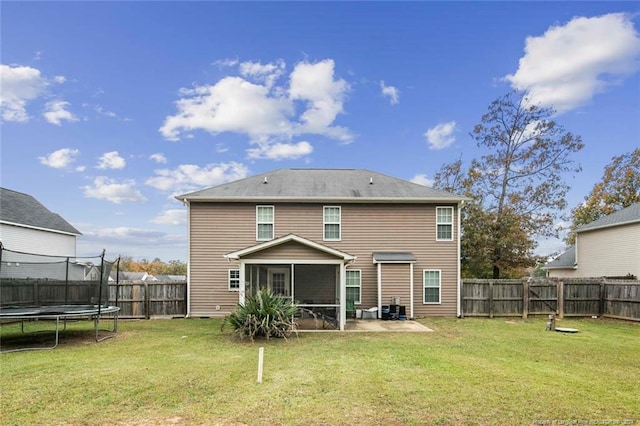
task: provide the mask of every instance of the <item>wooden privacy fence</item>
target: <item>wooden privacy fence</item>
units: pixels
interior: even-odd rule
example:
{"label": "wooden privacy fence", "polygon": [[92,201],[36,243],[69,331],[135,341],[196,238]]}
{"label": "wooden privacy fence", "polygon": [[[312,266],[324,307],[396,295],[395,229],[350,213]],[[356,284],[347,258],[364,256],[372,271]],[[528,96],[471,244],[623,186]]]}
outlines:
{"label": "wooden privacy fence", "polygon": [[[103,288],[102,300],[106,300],[109,305],[121,307],[119,318],[181,317],[186,316],[187,296],[187,282],[142,282],[140,283],[108,283],[108,290]],[[100,297],[100,287],[98,281],[74,281],[35,279],[7,279],[3,278],[0,283],[0,306],[39,306],[73,304],[98,304]]]}
{"label": "wooden privacy fence", "polygon": [[601,316],[640,321],[640,281],[628,280],[609,280],[602,278],[576,278],[572,279],[528,279],[516,280],[464,279],[462,285],[462,316],[519,316],[556,314],[560,316]]}
{"label": "wooden privacy fence", "polygon": [[[143,318],[148,319],[152,317],[182,317],[186,316],[187,299],[187,282],[143,282],[141,283],[131,283],[109,284],[109,304],[116,305],[121,308],[120,313],[120,318]],[[118,296],[116,301],[116,291]]]}

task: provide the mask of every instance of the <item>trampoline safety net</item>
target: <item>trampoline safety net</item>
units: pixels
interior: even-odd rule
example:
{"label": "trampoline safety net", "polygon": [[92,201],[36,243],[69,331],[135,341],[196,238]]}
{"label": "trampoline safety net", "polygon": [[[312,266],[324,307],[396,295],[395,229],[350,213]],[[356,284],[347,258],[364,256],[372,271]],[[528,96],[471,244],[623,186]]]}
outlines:
{"label": "trampoline safety net", "polygon": [[107,261],[104,251],[100,256],[79,257],[52,256],[28,253],[10,250],[0,245],[0,309],[22,307],[38,307],[60,305],[87,305],[108,307],[109,291],[108,287],[110,276],[117,274],[119,259]]}

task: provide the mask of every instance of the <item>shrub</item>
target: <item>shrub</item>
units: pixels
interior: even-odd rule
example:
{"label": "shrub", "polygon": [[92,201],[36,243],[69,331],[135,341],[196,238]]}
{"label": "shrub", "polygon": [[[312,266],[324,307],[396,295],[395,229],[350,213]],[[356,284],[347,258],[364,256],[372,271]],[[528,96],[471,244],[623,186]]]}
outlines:
{"label": "shrub", "polygon": [[244,305],[239,304],[237,310],[225,318],[222,324],[222,329],[227,325],[232,327],[235,333],[239,335],[241,339],[248,338],[252,340],[256,337],[262,337],[266,338],[275,337],[285,338],[295,331],[295,324],[293,318],[297,308],[292,301],[274,294],[268,290],[260,290],[257,294],[246,297]]}

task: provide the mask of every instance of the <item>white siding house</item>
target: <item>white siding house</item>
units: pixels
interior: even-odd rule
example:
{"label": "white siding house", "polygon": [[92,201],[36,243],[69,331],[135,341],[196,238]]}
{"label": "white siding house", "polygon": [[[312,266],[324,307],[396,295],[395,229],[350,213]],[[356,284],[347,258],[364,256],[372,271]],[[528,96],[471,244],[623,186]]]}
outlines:
{"label": "white siding house", "polygon": [[[59,256],[63,258],[76,256],[76,237],[82,234],[79,231],[60,216],[50,211],[33,197],[29,195],[0,187],[0,241],[4,248],[13,251],[54,256]],[[13,253],[4,251],[2,260],[3,265],[17,255]]]}
{"label": "white siding house", "polygon": [[554,260],[544,265],[549,277],[565,278],[580,277],[621,277],[630,275],[640,278],[640,202],[626,208],[578,228],[576,232],[576,244]]}

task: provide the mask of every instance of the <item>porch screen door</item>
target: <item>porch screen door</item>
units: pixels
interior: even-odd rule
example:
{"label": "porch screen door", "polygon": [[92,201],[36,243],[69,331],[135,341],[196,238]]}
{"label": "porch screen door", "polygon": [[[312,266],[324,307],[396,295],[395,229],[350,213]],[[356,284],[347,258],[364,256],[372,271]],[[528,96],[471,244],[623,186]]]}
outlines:
{"label": "porch screen door", "polygon": [[289,277],[290,277],[290,273],[289,269],[285,268],[270,268],[268,276],[269,280],[269,288],[274,294],[286,297],[291,297],[291,287]]}

